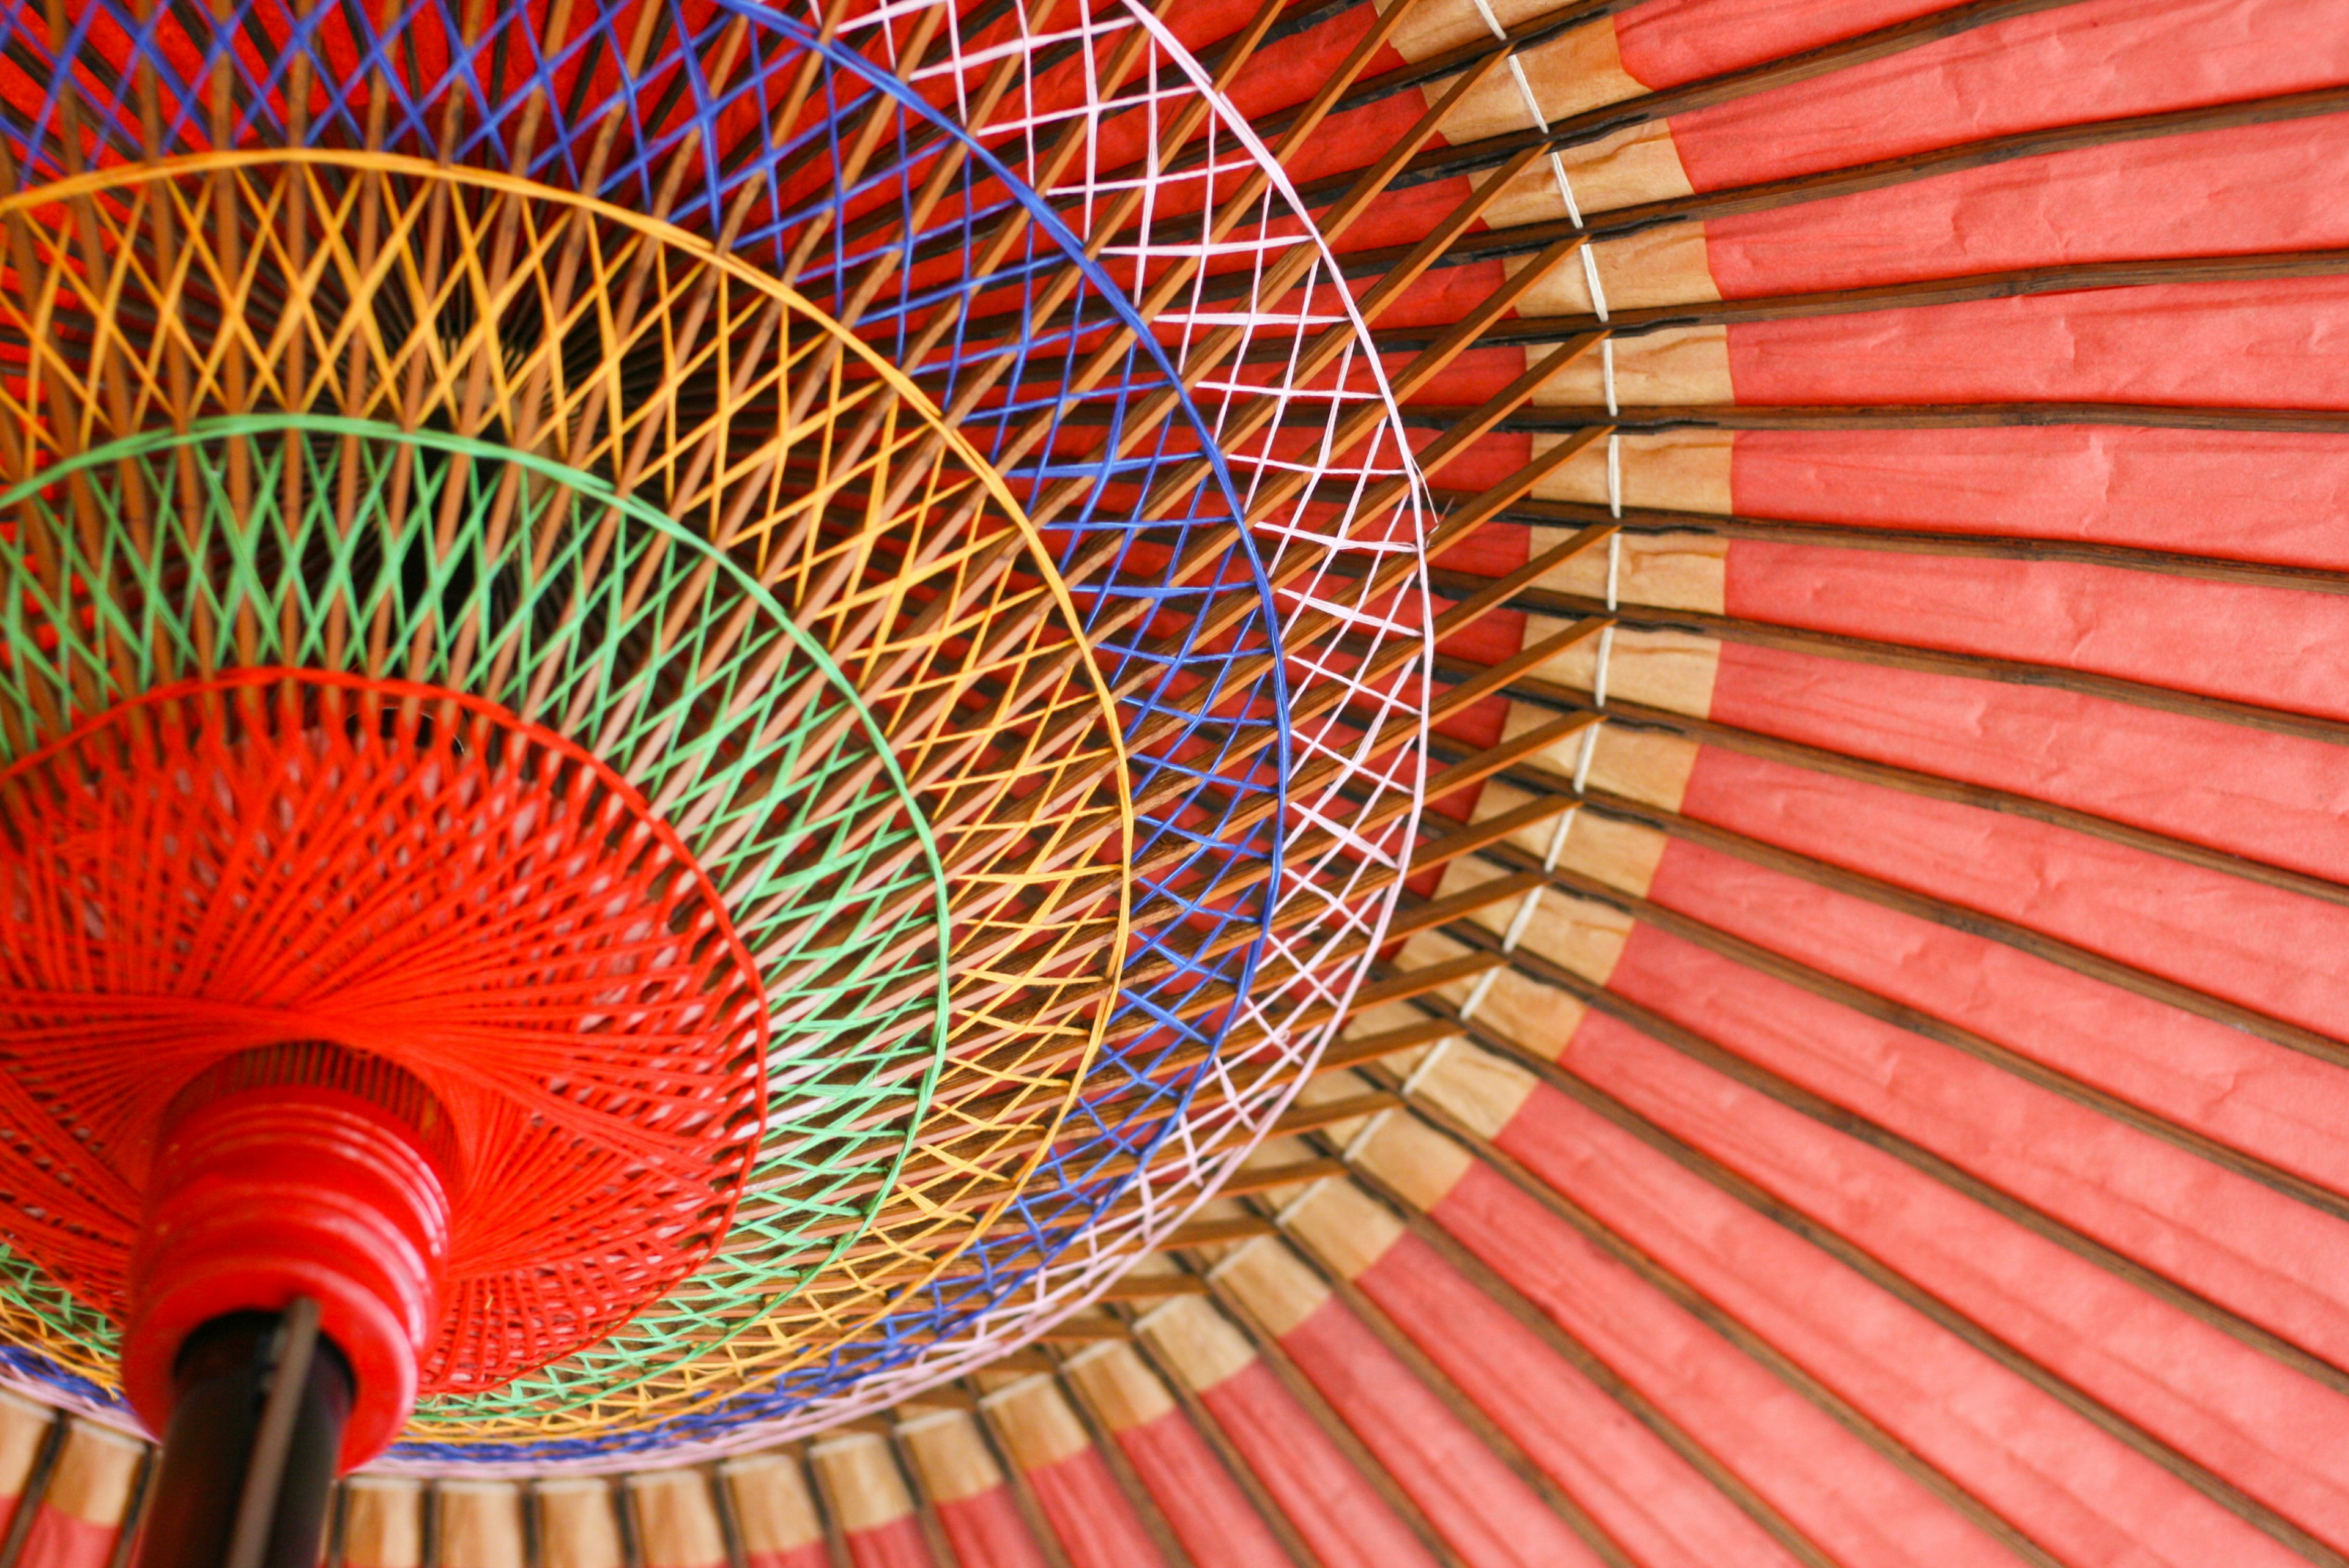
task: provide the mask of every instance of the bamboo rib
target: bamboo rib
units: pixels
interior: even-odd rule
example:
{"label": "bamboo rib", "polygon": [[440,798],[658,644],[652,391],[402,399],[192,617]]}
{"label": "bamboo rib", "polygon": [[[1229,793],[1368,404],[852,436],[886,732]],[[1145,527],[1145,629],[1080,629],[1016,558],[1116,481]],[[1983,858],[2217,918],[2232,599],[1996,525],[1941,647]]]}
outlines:
{"label": "bamboo rib", "polygon": [[[1370,1329],[1374,1337],[1438,1398],[1447,1411],[1465,1427],[1528,1488],[1552,1509],[1607,1568],[1640,1568],[1634,1559],[1573,1496],[1553,1480],[1406,1335],[1398,1328],[1379,1305],[1318,1252],[1307,1238],[1290,1232],[1285,1238],[1317,1274],[1325,1286]],[[1266,1213],[1263,1203],[1257,1203],[1257,1212]]]}
{"label": "bamboo rib", "polygon": [[[2076,4],[2081,0],[1971,0],[1836,42],[1665,89],[1640,94],[1552,121],[1547,132],[1523,131],[1454,145],[1417,158],[1396,183],[1402,186],[1473,172],[1490,166],[1529,145],[1559,150],[1596,140],[1619,130],[1697,108],[1709,108],[1855,66],[1881,59],[1991,25]],[[1335,182],[1319,180],[1299,190],[1309,202]]]}
{"label": "bamboo rib", "polygon": [[[2042,426],[2099,426],[2129,428],[2336,434],[2349,432],[2349,410],[2135,403],[2048,402],[1846,406],[1750,405],[1628,406],[1612,414],[1597,407],[1555,407],[1504,421],[1500,429],[1547,432],[1612,427],[1626,434],[1677,429],[1855,431],[2023,428]],[[1406,422],[1423,418],[1434,424],[1444,420],[1442,409],[1407,410]]]}
{"label": "bamboo rib", "polygon": [[[1967,1054],[2334,1217],[2349,1221],[2349,1198],[2247,1151],[2192,1130],[1968,1029],[1836,977],[1650,901],[1565,871],[1551,872],[1552,885],[1615,908],[1752,968],[1863,1014]],[[1501,864],[1522,867],[1530,862],[1510,846],[1497,846],[1486,854]],[[1537,789],[1556,789],[1555,781],[1517,775],[1510,782]],[[1588,802],[1602,809],[1619,799],[1596,790]]]}
{"label": "bamboo rib", "polygon": [[[1563,219],[1476,231],[1448,249],[1437,265],[1452,267],[1532,254],[1557,240],[1586,232],[1598,243],[1666,224],[1768,211],[1868,191],[1994,164],[2144,139],[2198,134],[2349,111],[2349,89],[2327,88],[2020,133],[1780,180],[1709,189],[1702,192],[1590,213],[1581,227]],[[1410,248],[1394,246],[1351,251],[1340,258],[1348,277],[1377,277],[1395,267]],[[1498,167],[1513,173],[1541,149],[1527,147]],[[1484,55],[1485,65],[1498,64],[1505,55]],[[1639,313],[1627,313],[1619,320],[1639,321]]]}
{"label": "bamboo rib", "polygon": [[[1674,711],[1651,707],[1610,696],[1606,712],[1610,720],[1905,793],[2045,822],[2166,859],[2332,903],[2349,903],[2349,884],[2225,851],[2031,796],[1907,769]],[[1510,696],[1543,709],[1564,713],[1596,713],[1586,696],[1548,682],[1521,677],[1506,689]]]}
{"label": "bamboo rib", "polygon": [[[1525,499],[1506,509],[1495,521],[1540,524],[1569,523],[1594,529],[1621,529],[1627,535],[1682,534],[1782,542],[1867,552],[2088,565],[2253,587],[2349,594],[2349,571],[2047,536],[1944,531],[1857,524],[1817,523],[1764,517],[1625,506],[1619,518],[1603,505]],[[1438,567],[1430,571],[1431,584],[1440,593],[1457,597],[1491,591],[1494,580]],[[1437,505],[1458,505],[1464,493],[1433,490]],[[1512,579],[1509,593],[1532,583]]]}
{"label": "bamboo rib", "polygon": [[1155,1545],[1167,1568],[1202,1568],[1180,1541],[1164,1511],[1106,1425],[1102,1414],[1079,1378],[1057,1377],[1057,1380],[1092,1445]]}
{"label": "bamboo rib", "polygon": [[1641,1426],[1652,1433],[1806,1568],[1842,1568],[1744,1480],[1622,1376],[1525,1296],[1487,1264],[1371,1171],[1349,1163],[1350,1178],[1379,1197],[1401,1218],[1412,1235],[1427,1245]]}
{"label": "bamboo rib", "polygon": [[1770,1342],[1582,1207],[1549,1187],[1497,1148],[1431,1106],[1414,1105],[1412,1112],[1473,1150],[1485,1163],[1619,1264],[1773,1374],[1786,1386],[1960,1515],[2034,1568],[2063,1568],[2061,1562],[1968,1489],[1921,1457]]}
{"label": "bamboo rib", "polygon": [[[2031,1202],[2006,1191],[1921,1145],[1843,1108],[1636,1002],[1533,954],[1512,957],[1525,973],[1566,992],[1716,1071],[1817,1121],[1825,1127],[1887,1152],[1978,1204],[2083,1258],[2180,1313],[2210,1326],[2302,1376],[2338,1392],[2349,1393],[2349,1373],[2282,1336],[2121,1253]],[[1494,1030],[1472,1030],[1454,1017],[1454,1026],[1542,1073],[1537,1055]],[[1474,948],[1490,950],[1490,938],[1464,928],[1449,934]],[[1445,1009],[1423,998],[1416,1005],[1441,1014]]]}
{"label": "bamboo rib", "polygon": [[1547,590],[1524,589],[1512,597],[1516,608],[1578,617],[1611,615],[1627,629],[1689,631],[1722,640],[1889,668],[2058,690],[2145,709],[2337,746],[2349,746],[2349,722],[2058,665],[1935,649],[1680,608],[1647,611],[1622,605],[1610,612],[1602,601]]}
{"label": "bamboo rib", "polygon": [[[2160,286],[2331,277],[2349,273],[2349,250],[2314,250],[2269,253],[2221,254],[2137,261],[2068,263],[1791,294],[1618,309],[1603,319],[1596,315],[1521,316],[1487,327],[1475,341],[1478,348],[1567,343],[1605,326],[1623,340],[1666,329],[1795,320],[1896,309],[1920,309],[1998,299]],[[1378,346],[1382,353],[1404,354],[1444,340],[1408,334],[1381,335]]]}
{"label": "bamboo rib", "polygon": [[[1225,1317],[1238,1325],[1262,1362],[1322,1433],[1444,1568],[1469,1568],[1436,1527],[1290,1357],[1275,1335],[1209,1270],[1205,1273],[1211,1296]],[[1268,1221],[1258,1221],[1267,1234],[1274,1229]]]}
{"label": "bamboo rib", "polygon": [[1295,1568],[1322,1568],[1319,1561],[1216,1418],[1144,1336],[1136,1336],[1133,1342],[1135,1350],[1215,1455],[1225,1474],[1247,1496]]}
{"label": "bamboo rib", "polygon": [[[2312,1562],[2339,1568],[2349,1559],[2197,1461],[2192,1460],[1914,1282],[1890,1264],[1648,1119],[1597,1085],[1523,1048],[1511,1047],[1507,1053],[1547,1083],[1775,1223],[1825,1252],[1872,1284],[2266,1535]],[[1717,1068],[1737,1060],[1728,1050],[1716,1047],[1694,1057]],[[1757,1085],[1767,1075],[1741,1063],[1736,1078]],[[1674,1046],[1696,1039],[1690,1031],[1675,1030]],[[2337,1388],[2344,1387],[2338,1376],[2325,1380]],[[1556,970],[1544,965],[1545,979]]]}
{"label": "bamboo rib", "polygon": [[[1955,144],[1904,156],[1779,180],[1712,189],[1697,193],[1592,213],[1588,227],[1599,241],[1625,235],[1666,222],[1695,221],[1781,209],[2014,160],[2140,140],[2200,134],[2349,111],[2349,88],[2335,88],[2225,102],[2211,106],[2067,125]],[[1565,227],[1554,222],[1484,231],[1461,249],[1457,260],[1483,260],[1536,250]],[[1377,253],[1361,253],[1365,266],[1377,266]]]}
{"label": "bamboo rib", "polygon": [[2007,920],[1893,884],[1674,813],[1619,799],[1595,805],[1595,809],[1833,891],[1857,897],[1884,908],[1992,941],[2083,975],[2300,1052],[2334,1066],[2349,1066],[2349,1043],[2242,1004],[2231,1002]]}

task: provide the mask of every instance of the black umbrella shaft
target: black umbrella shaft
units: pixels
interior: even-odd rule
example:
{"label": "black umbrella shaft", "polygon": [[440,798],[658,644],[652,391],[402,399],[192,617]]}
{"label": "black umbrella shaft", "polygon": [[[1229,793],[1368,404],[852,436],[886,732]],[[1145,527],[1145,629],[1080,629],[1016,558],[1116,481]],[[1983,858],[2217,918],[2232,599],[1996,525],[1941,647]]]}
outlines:
{"label": "black umbrella shaft", "polygon": [[141,1532],[136,1568],[314,1568],[319,1559],[336,1462],[354,1391],[348,1367],[331,1343],[318,1333],[316,1304],[303,1300],[283,1314],[240,1312],[207,1322],[186,1339],[174,1364],[176,1397],[167,1429],[152,1501]]}

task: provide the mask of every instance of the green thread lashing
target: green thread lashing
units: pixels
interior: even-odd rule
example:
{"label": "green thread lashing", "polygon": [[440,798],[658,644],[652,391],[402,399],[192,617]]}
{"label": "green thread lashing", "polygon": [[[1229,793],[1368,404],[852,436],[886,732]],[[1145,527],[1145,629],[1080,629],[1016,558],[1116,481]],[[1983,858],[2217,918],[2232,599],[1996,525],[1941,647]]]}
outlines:
{"label": "green thread lashing", "polygon": [[[415,1414],[420,1429],[517,1419],[605,1399],[739,1336],[855,1243],[896,1181],[938,1080],[947,1032],[948,887],[935,840],[879,721],[833,660],[750,575],[668,517],[592,475],[475,439],[326,416],[262,415],[144,434],[78,454],[0,496],[0,760],[9,761],[138,693],[237,667],[303,667],[458,687],[585,746],[633,783],[677,830],[721,894],[768,983],[771,1021],[767,1130],[750,1188],[719,1253],[669,1297],[610,1339],[490,1393],[428,1399]],[[0,1249],[0,1292],[104,1367],[114,1360],[116,1328],[23,1256]],[[665,625],[670,651],[647,652]]]}

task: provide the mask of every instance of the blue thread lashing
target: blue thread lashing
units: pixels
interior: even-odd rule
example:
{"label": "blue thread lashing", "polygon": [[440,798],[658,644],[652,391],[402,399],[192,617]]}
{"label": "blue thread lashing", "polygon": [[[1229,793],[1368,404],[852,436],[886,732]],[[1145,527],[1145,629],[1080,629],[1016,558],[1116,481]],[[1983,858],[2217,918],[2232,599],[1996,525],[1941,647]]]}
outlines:
{"label": "blue thread lashing", "polygon": [[[1107,679],[1119,687],[1136,801],[1164,800],[1137,815],[1136,861],[1171,862],[1133,884],[1133,973],[1065,1131],[1000,1225],[965,1254],[968,1274],[937,1283],[829,1357],[720,1405],[646,1429],[533,1441],[402,1444],[400,1457],[449,1462],[554,1460],[638,1452],[778,1417],[909,1360],[1026,1288],[1132,1187],[1133,1168],[1179,1129],[1253,981],[1278,902],[1290,765],[1282,660],[1243,676],[1240,662],[1280,651],[1273,591],[1246,528],[1189,583],[1170,572],[1209,531],[1242,521],[1240,497],[1211,430],[1132,301],[1043,196],[897,75],[789,12],[737,0],[662,0],[641,67],[624,64],[639,6],[583,6],[571,36],[549,45],[538,5],[502,0],[481,17],[473,48],[454,50],[460,8],[448,0],[410,0],[379,33],[367,6],[316,6],[298,19],[285,4],[247,0],[214,24],[185,8],[158,7],[143,21],[121,0],[87,0],[64,40],[48,39],[33,7],[0,7],[0,54],[49,66],[51,85],[30,120],[0,126],[26,184],[63,176],[71,167],[140,160],[141,93],[152,92],[167,153],[211,147],[212,69],[224,59],[238,88],[233,144],[327,147],[365,146],[370,115],[381,117],[385,150],[507,170],[574,191],[588,179],[585,150],[616,121],[613,151],[591,195],[650,211],[671,159],[692,139],[698,177],[681,180],[667,222],[712,238],[747,181],[763,181],[737,253],[776,267],[814,230],[821,239],[793,286],[838,315],[865,268],[896,252],[891,284],[850,325],[903,365],[916,329],[943,307],[957,317],[936,351],[906,370],[945,407],[982,367],[1010,360],[996,392],[957,420],[964,436],[992,459],[1040,414],[1046,437],[1002,471],[1023,502],[1073,481],[1082,490],[1048,531],[1062,566],[1106,552],[1109,563],[1078,586],[1079,609]],[[874,111],[892,118],[870,166],[847,188],[769,177],[846,161],[848,140]],[[1139,505],[1170,472],[1204,459],[1211,470],[1174,516],[1145,523]],[[810,57],[819,57],[813,120],[781,137],[764,134]],[[960,144],[958,183],[914,232],[914,204],[940,152]],[[1171,393],[1177,410],[1124,457],[1113,457],[1140,404]],[[1081,393],[1071,379],[1108,332],[1132,334],[1112,373]],[[83,149],[70,160],[61,143],[58,62],[71,61]],[[1029,218],[1020,243],[983,274],[978,271],[990,228],[1017,208]],[[8,1364],[87,1399],[88,1384],[35,1356],[8,1353]],[[1029,319],[1040,284],[1078,274],[1056,321]],[[706,69],[725,33],[739,26],[736,62],[723,83]],[[1263,872],[1243,894],[1210,903],[1203,892],[1251,869]],[[1211,639],[1198,626],[1237,601],[1245,609]],[[286,101],[305,61],[310,88],[303,105]],[[525,147],[520,123],[535,104],[541,127]],[[1112,634],[1099,628],[1137,608],[1146,612]]]}

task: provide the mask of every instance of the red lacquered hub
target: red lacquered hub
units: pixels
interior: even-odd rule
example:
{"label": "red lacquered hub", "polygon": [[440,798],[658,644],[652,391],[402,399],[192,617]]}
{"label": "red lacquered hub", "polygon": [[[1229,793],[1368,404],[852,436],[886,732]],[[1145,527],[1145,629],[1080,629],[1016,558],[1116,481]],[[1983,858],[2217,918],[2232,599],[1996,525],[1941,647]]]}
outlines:
{"label": "red lacquered hub", "polygon": [[350,1364],[357,1389],[341,1454],[345,1469],[365,1461],[395,1437],[417,1398],[419,1364],[439,1329],[450,1239],[451,1149],[444,1113],[420,1083],[391,1064],[316,1041],[246,1053],[212,1068],[173,1102],[155,1156],[130,1281],[131,1306],[122,1360],[126,1393],[152,1429],[162,1431],[172,1406],[174,1363],[185,1340],[200,1325],[239,1310],[282,1312],[302,1295],[320,1303],[323,1331]]}
{"label": "red lacquered hub", "polygon": [[687,848],[624,780],[563,738],[456,693],[294,671],[260,671],[138,698],[0,775],[0,1225],[11,1244],[127,1328],[126,1392],[160,1430],[179,1343],[204,1320],[312,1297],[358,1385],[345,1460],[364,1461],[397,1433],[418,1395],[486,1391],[607,1336],[700,1265],[726,1231],[761,1130],[766,1006],[756,966]]}

